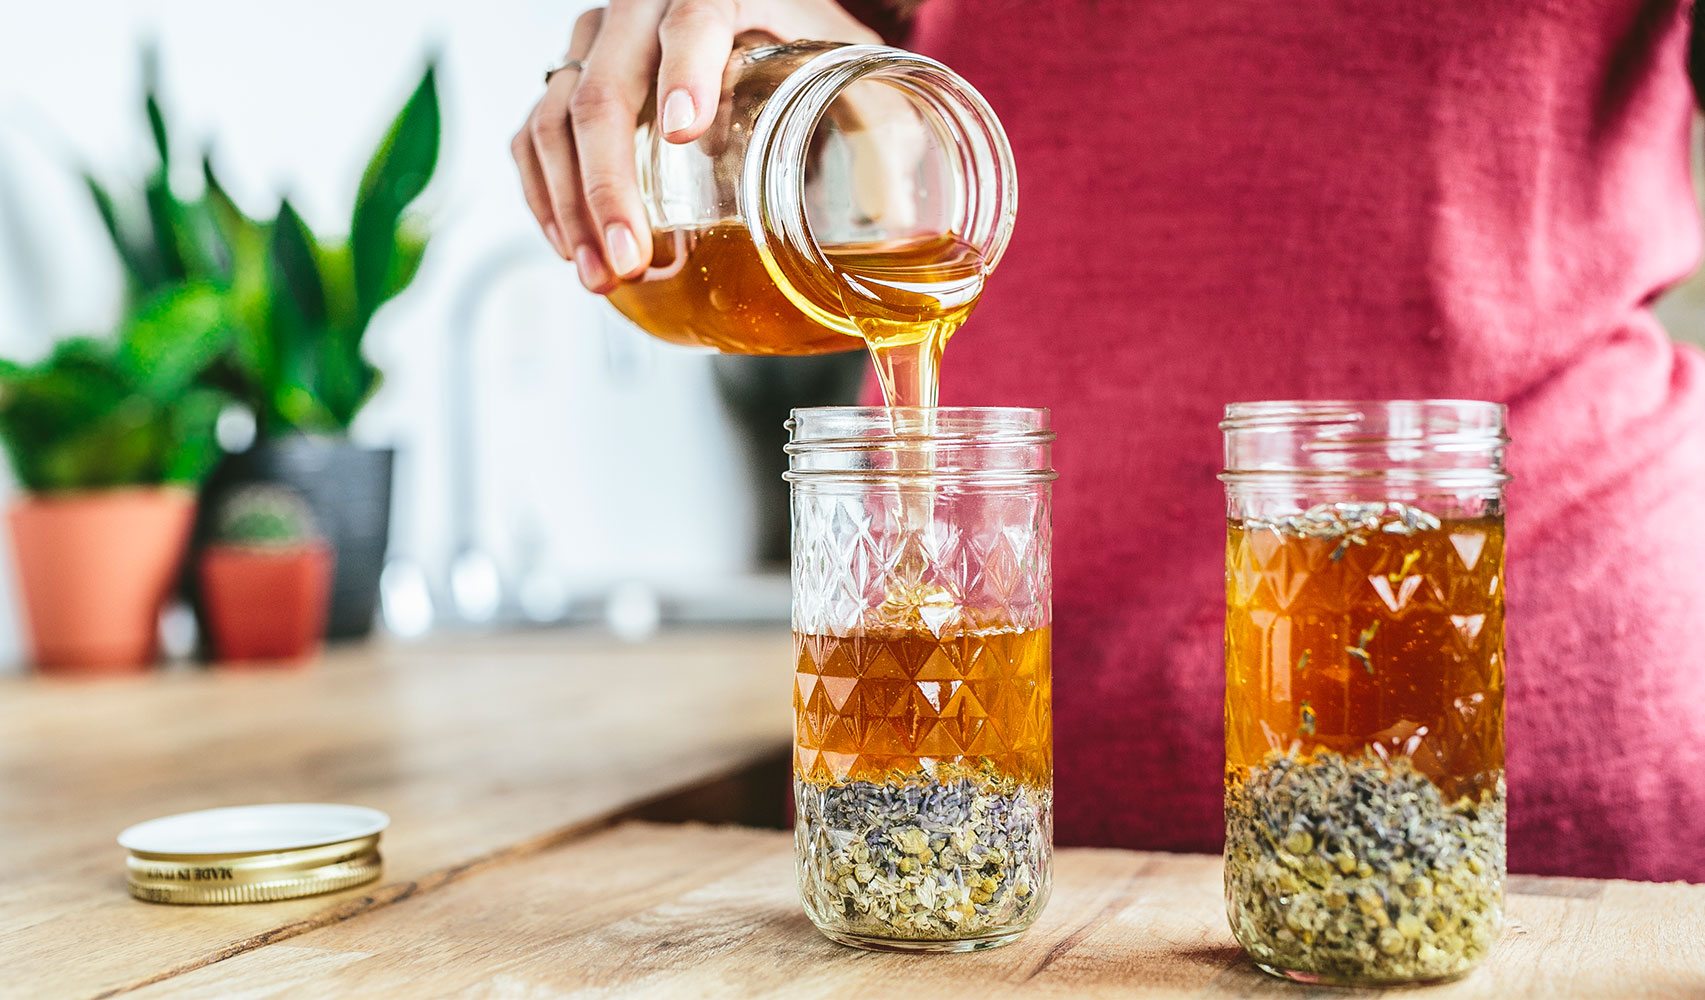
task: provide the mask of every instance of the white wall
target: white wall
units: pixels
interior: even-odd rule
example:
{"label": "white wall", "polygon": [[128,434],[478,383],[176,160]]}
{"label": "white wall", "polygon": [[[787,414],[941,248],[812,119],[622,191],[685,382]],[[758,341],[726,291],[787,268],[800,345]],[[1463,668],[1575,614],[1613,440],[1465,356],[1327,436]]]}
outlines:
{"label": "white wall", "polygon": [[[637,334],[578,284],[537,235],[520,197],[506,147],[585,3],[535,0],[303,0],[287,5],[208,0],[90,0],[75,4],[11,4],[0,30],[0,356],[36,353],[58,331],[108,328],[122,287],[115,261],[71,169],[82,162],[119,185],[139,176],[150,148],[138,107],[140,39],[155,36],[161,46],[165,97],[178,147],[187,153],[211,139],[226,182],[252,212],[270,211],[279,192],[288,192],[316,230],[342,231],[364,158],[418,76],[425,51],[439,50],[446,133],[440,173],[426,200],[438,233],[417,286],[381,314],[369,338],[369,354],[387,373],[385,387],[356,427],[359,439],[402,448],[394,552],[420,562],[435,579],[449,556],[446,489],[452,475],[475,475],[484,509],[481,545],[512,566],[532,552],[580,582],[722,574],[746,568],[752,535],[741,458],[714,397],[705,357],[665,347]],[[458,308],[477,300],[478,468],[454,473],[445,463],[446,342]],[[19,643],[8,578],[0,582],[0,660],[15,660]],[[7,244],[4,233],[22,228],[28,242]],[[185,155],[186,184],[195,185],[194,157]]]}

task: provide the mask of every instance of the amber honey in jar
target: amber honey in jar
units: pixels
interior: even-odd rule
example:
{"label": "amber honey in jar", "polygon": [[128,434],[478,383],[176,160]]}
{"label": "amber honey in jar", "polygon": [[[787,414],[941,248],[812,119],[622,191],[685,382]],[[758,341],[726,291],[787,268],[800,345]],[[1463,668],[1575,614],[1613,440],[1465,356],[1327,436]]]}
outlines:
{"label": "amber honey in jar", "polygon": [[737,354],[799,355],[851,350],[868,345],[895,405],[933,405],[936,367],[946,342],[968,315],[1010,237],[1016,206],[1015,170],[1006,137],[988,104],[962,79],[934,60],[885,46],[818,43],[772,44],[760,36],[745,36],[732,54],[717,115],[707,134],[689,145],[664,142],[648,112],[635,137],[640,187],[648,212],[653,249],[648,272],[610,292],[611,303],[644,330],[667,341]]}
{"label": "amber honey in jar", "polygon": [[796,410],[790,423],[794,530],[794,780],[798,879],[806,912],[824,934],[843,943],[875,949],[965,951],[1013,941],[1034,921],[1050,894],[1052,844],[1051,615],[1049,442],[1046,410],[946,407],[923,413],[857,407]]}
{"label": "amber honey in jar", "polygon": [[1423,982],[1461,976],[1484,958],[1500,935],[1505,871],[1503,407],[1469,400],[1234,404],[1224,420],[1227,462],[1226,785],[1225,891],[1233,934],[1263,969],[1301,981],[1353,985]]}

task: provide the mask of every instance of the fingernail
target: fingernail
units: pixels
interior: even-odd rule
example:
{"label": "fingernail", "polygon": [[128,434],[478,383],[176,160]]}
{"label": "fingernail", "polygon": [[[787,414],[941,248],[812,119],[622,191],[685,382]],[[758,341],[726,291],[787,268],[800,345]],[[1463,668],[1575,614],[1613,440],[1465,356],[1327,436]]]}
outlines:
{"label": "fingernail", "polygon": [[582,283],[590,290],[594,290],[606,284],[607,276],[600,258],[596,250],[589,246],[580,246],[573,253],[573,260]]}
{"label": "fingernail", "polygon": [[569,252],[557,225],[553,223],[545,223],[544,232],[549,242],[559,255],[565,260],[569,259]]}
{"label": "fingernail", "polygon": [[696,119],[697,113],[695,102],[690,94],[685,89],[677,89],[670,92],[665,101],[662,111],[662,129],[665,134],[671,134],[691,127]]}
{"label": "fingernail", "polygon": [[606,247],[611,265],[618,276],[624,276],[640,268],[643,264],[634,234],[626,224],[616,223],[608,226],[604,231]]}

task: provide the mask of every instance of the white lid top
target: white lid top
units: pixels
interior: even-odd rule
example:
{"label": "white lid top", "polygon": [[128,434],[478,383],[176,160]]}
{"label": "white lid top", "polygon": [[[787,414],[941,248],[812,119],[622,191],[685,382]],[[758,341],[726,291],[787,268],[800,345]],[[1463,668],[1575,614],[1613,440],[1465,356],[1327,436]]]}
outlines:
{"label": "white lid top", "polygon": [[389,825],[389,816],[377,810],[353,805],[305,803],[280,803],[201,810],[154,819],[124,829],[117,842],[127,850],[156,854],[182,854],[186,855],[262,853],[299,849],[340,842],[378,834]]}

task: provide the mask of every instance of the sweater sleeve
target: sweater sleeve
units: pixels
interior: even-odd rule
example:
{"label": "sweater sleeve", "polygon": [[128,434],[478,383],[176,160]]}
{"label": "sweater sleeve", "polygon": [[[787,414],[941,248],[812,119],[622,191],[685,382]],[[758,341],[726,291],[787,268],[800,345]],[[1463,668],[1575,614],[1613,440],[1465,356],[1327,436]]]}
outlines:
{"label": "sweater sleeve", "polygon": [[912,16],[925,0],[840,0],[843,6],[854,16],[880,34],[886,43],[904,45],[910,33]]}

